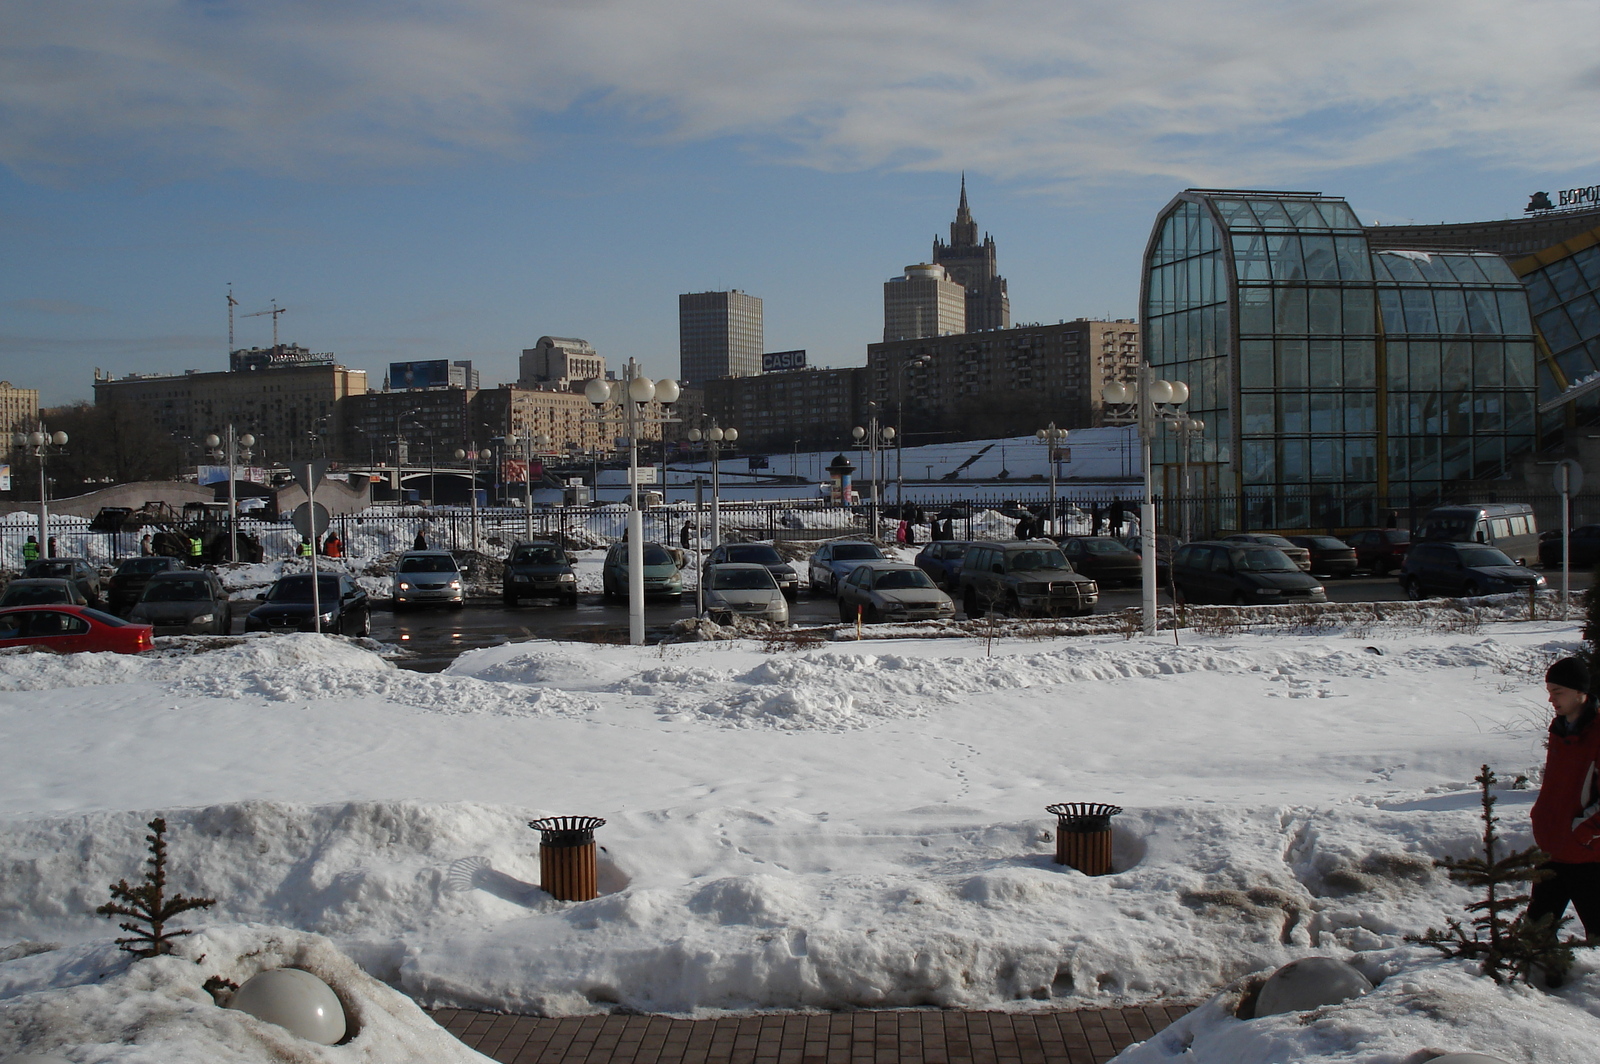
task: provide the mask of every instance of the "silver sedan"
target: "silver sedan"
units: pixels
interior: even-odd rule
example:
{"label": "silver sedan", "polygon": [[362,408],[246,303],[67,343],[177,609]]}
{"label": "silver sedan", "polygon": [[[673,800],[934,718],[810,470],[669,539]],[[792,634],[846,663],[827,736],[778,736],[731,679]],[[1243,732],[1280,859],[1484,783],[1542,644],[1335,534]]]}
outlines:
{"label": "silver sedan", "polygon": [[788,602],[772,573],[765,565],[754,563],[725,563],[708,566],[703,594],[706,615],[716,622],[724,624],[737,617],[786,625],[789,620]]}
{"label": "silver sedan", "polygon": [[866,623],[954,618],[955,608],[950,596],[938,588],[924,571],[912,564],[896,562],[864,562],[839,584],[838,599],[841,620],[848,622],[860,618]]}

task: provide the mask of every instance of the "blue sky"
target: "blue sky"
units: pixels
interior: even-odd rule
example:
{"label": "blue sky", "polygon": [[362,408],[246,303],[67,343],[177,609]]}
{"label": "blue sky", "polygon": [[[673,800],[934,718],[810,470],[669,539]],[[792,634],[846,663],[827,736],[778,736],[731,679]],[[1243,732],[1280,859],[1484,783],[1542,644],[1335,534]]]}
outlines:
{"label": "blue sky", "polygon": [[[488,383],[514,379],[517,353],[544,334],[584,336],[614,363],[634,355],[655,375],[676,374],[676,294],[737,286],[765,299],[767,349],[808,348],[813,364],[858,365],[881,332],[881,285],[947,231],[963,169],[978,224],[996,237],[1016,321],[1136,314],[1139,257],[1156,210],[1186,185],[1315,189],[1347,196],[1366,221],[1459,221],[1519,215],[1529,193],[1600,182],[1600,64],[1591,47],[1597,17],[1590,2],[1220,0],[1112,5],[1024,0],[691,0],[413,0],[405,5],[266,0],[13,0],[0,15],[0,379],[38,388],[46,405],[90,397],[94,367],[121,373],[224,368],[228,282],[247,312],[282,304],[281,336],[368,370],[375,385],[391,359],[473,358]],[[240,319],[239,345],[270,343],[270,318]]]}

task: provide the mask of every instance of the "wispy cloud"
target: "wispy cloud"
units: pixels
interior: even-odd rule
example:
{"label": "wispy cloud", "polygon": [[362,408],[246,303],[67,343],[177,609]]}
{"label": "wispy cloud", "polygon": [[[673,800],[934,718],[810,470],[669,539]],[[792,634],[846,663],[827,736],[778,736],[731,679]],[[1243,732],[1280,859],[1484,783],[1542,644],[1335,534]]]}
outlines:
{"label": "wispy cloud", "polygon": [[977,169],[1015,179],[1099,183],[1146,176],[1200,183],[1263,182],[1357,166],[1400,164],[1425,152],[1452,151],[1493,164],[1572,168],[1600,157],[1600,63],[1592,49],[1592,0],[1408,0],[1189,0],[1182,2],[1055,0],[415,0],[405,5],[305,0],[17,0],[0,10],[0,160],[36,181],[131,172],[160,175],[241,169],[284,173],[379,172],[490,155],[538,155],[541,119],[571,112],[623,121],[639,137],[685,140],[736,135],[771,157],[823,168]]}

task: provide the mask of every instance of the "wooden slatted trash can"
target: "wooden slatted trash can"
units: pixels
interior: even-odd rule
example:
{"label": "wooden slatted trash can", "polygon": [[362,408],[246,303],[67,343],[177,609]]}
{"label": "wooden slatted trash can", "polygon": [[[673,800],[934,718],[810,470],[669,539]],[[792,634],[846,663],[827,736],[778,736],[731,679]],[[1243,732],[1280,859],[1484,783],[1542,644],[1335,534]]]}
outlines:
{"label": "wooden slatted trash can", "polygon": [[557,900],[586,901],[598,896],[597,856],[593,830],[607,823],[603,818],[582,816],[546,817],[528,824],[541,833],[540,856],[541,888]]}
{"label": "wooden slatted trash can", "polygon": [[1112,836],[1110,818],[1124,811],[1119,806],[1100,803],[1058,803],[1047,806],[1047,811],[1058,816],[1055,863],[1071,866],[1089,876],[1100,876],[1112,873]]}

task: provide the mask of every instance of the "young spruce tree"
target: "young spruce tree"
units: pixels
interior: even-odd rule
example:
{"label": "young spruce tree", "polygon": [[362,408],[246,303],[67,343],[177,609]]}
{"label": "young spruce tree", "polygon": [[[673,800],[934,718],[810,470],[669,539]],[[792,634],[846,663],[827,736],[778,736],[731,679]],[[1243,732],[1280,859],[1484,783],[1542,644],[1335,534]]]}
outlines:
{"label": "young spruce tree", "polygon": [[1552,984],[1559,983],[1573,963],[1573,947],[1583,945],[1583,940],[1559,937],[1567,918],[1545,917],[1529,922],[1525,909],[1530,897],[1520,889],[1549,877],[1550,873],[1537,867],[1548,857],[1535,846],[1497,858],[1499,839],[1495,827],[1498,819],[1492,811],[1497,800],[1490,791],[1497,778],[1487,764],[1476,779],[1480,786],[1484,826],[1483,855],[1460,860],[1446,858],[1435,862],[1455,881],[1484,890],[1484,898],[1467,904],[1464,909],[1473,914],[1470,931],[1460,920],[1449,918],[1445,930],[1431,928],[1419,936],[1406,936],[1407,940],[1431,946],[1446,956],[1480,959],[1483,973],[1500,983],[1517,978],[1531,983],[1534,968],[1541,969]]}
{"label": "young spruce tree", "polygon": [[119,923],[120,929],[134,933],[133,937],[116,939],[117,944],[124,950],[142,958],[172,953],[172,939],[193,933],[187,929],[172,931],[166,929],[167,922],[182,912],[213,907],[215,899],[186,897],[180,894],[165,898],[167,852],[165,839],[166,821],[158,817],[147,824],[153,834],[146,836],[151,856],[146,863],[150,866],[141,885],[131,887],[125,879],[110,886],[112,900],[96,909],[97,913],[108,917],[125,916],[136,922]]}

